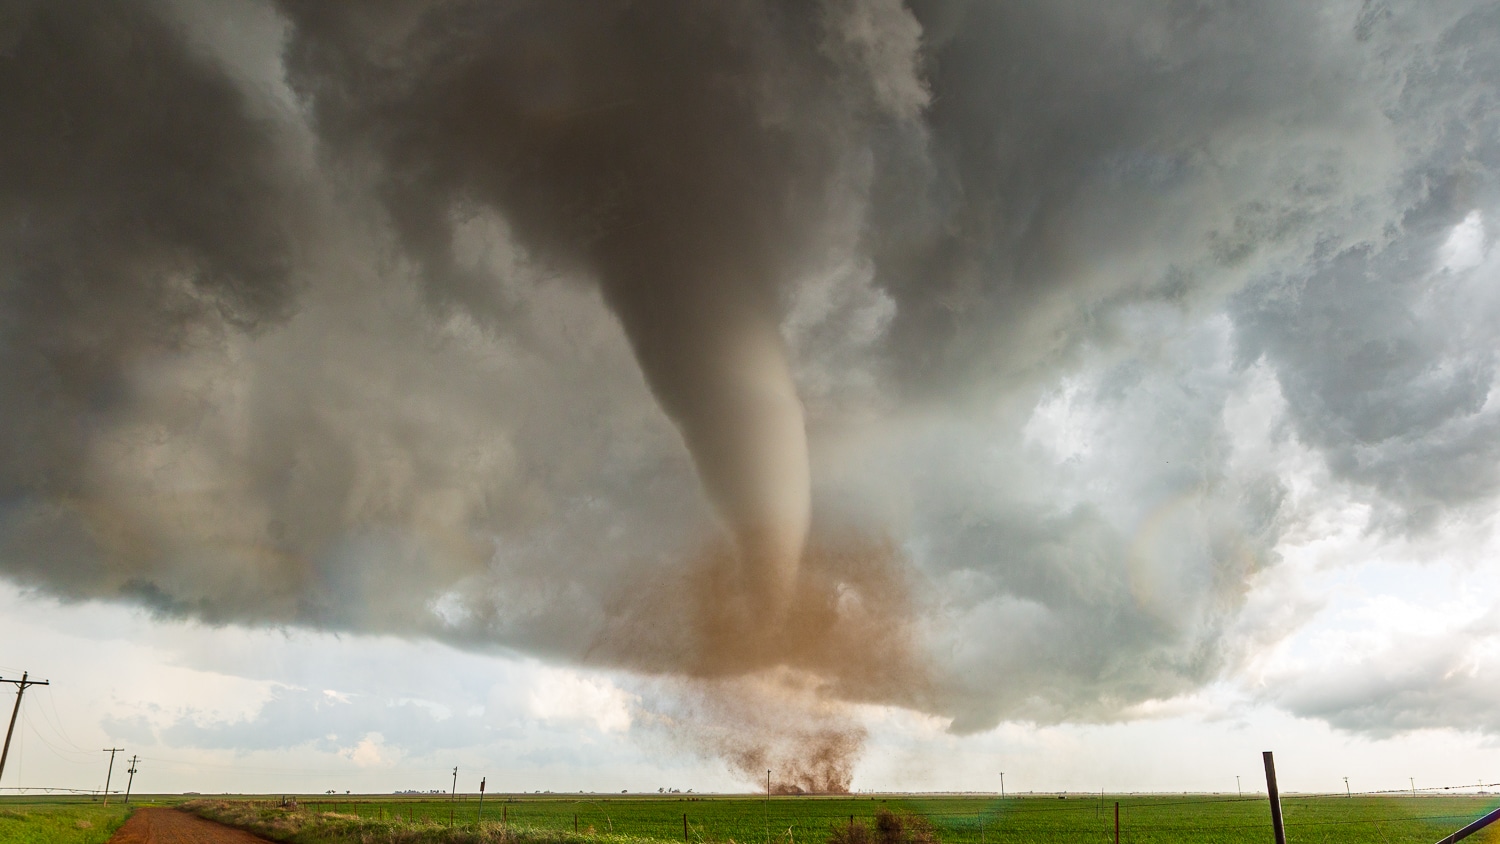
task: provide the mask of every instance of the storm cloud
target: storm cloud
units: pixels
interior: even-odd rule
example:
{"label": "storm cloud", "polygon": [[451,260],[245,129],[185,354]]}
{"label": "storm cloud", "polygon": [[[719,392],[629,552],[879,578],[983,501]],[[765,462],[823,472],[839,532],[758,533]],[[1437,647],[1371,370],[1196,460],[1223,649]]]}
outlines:
{"label": "storm cloud", "polygon": [[[1486,517],[1500,492],[1494,388],[1500,189],[1500,14],[1491,4],[1147,2],[991,4],[958,0],[678,3],[297,2],[60,4],[8,0],[0,5],[0,560],[6,578],[70,599],[121,599],[218,623],[277,624],[410,636],[727,685],[765,671],[821,701],[891,703],[946,717],[961,732],[1007,720],[1111,720],[1214,680],[1285,629],[1248,627],[1244,599],[1295,525],[1292,476],[1261,455],[1267,443],[1296,442],[1373,513],[1369,530],[1400,537]],[[1282,706],[1360,730],[1495,726],[1474,707],[1369,708],[1381,689],[1349,682],[1338,695],[1289,680]],[[1440,642],[1412,677],[1452,660]]]}

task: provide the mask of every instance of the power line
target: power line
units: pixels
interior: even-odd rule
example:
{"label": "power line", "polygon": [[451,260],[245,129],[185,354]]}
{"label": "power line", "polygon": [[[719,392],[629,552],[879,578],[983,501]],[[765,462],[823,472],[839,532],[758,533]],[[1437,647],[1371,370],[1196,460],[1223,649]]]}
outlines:
{"label": "power line", "polygon": [[41,710],[44,719],[47,723],[49,729],[53,730],[58,737],[75,752],[82,754],[92,754],[87,749],[73,740],[65,728],[63,719],[58,708],[54,695],[49,687],[45,689],[41,699],[44,703]]}

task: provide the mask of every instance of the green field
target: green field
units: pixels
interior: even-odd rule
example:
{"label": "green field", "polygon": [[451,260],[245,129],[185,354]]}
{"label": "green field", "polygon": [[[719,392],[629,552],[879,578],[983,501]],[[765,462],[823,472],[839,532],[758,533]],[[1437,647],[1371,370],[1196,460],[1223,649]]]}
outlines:
{"label": "green field", "polygon": [[[1114,802],[1120,802],[1121,841],[1129,844],[1259,842],[1272,841],[1268,804],[1262,799],[1207,795],[1186,796],[1024,797],[910,796],[840,797],[771,797],[576,795],[512,795],[486,798],[482,812],[487,831],[498,836],[502,819],[512,838],[553,841],[650,840],[667,842],[684,841],[684,819],[688,844],[731,841],[740,844],[826,842],[837,828],[870,823],[878,809],[889,809],[925,817],[936,840],[945,844],[1009,844],[1013,842],[1112,842]],[[1500,797],[1329,796],[1288,796],[1283,800],[1288,842],[1430,844],[1500,804]],[[367,833],[417,826],[448,828],[450,813],[456,830],[473,829],[480,813],[477,798],[463,795],[456,803],[438,797],[302,797],[301,814],[335,813],[352,837],[357,827]],[[1467,841],[1500,843],[1500,823]]]}
{"label": "green field", "polygon": [[35,797],[0,797],[0,844],[102,844],[124,820],[129,810],[117,802],[106,807],[87,798]]}

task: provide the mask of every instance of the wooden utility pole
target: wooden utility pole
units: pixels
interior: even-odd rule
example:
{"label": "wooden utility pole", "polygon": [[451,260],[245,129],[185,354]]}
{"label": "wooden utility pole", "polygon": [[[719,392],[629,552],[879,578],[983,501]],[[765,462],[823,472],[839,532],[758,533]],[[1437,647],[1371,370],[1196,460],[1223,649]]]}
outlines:
{"label": "wooden utility pole", "polygon": [[1273,753],[1266,750],[1263,754],[1263,760],[1267,782],[1275,839],[1276,844],[1286,844],[1283,820],[1275,770]]}
{"label": "wooden utility pole", "polygon": [[19,680],[7,680],[0,677],[0,682],[10,683],[17,686],[16,698],[3,746],[3,750],[0,750],[0,777],[3,777],[3,773],[19,711],[23,694],[27,687],[39,685],[43,686],[50,685],[49,681],[29,681],[29,672],[23,672],[23,677]]}
{"label": "wooden utility pole", "polygon": [[482,809],[486,786],[486,778],[482,777],[479,789],[480,793],[479,804],[477,816],[477,822],[482,824]]}
{"label": "wooden utility pole", "polygon": [[450,829],[454,823],[454,813],[456,801],[456,783],[458,772],[458,768],[456,765],[453,770],[453,785],[450,794]]}
{"label": "wooden utility pole", "polygon": [[129,776],[124,802],[128,804],[133,784],[133,777],[137,770],[138,756],[133,756],[130,762],[130,767],[127,772]]}
{"label": "wooden utility pole", "polygon": [[110,759],[104,791],[104,805],[107,806],[108,802],[110,780],[112,777],[112,767],[116,752],[123,752],[123,748],[106,748],[101,751],[110,753]]}
{"label": "wooden utility pole", "polygon": [[769,844],[770,840],[769,833],[769,798],[771,794],[771,777],[772,771],[768,768],[766,777],[767,786],[765,802],[765,841]]}

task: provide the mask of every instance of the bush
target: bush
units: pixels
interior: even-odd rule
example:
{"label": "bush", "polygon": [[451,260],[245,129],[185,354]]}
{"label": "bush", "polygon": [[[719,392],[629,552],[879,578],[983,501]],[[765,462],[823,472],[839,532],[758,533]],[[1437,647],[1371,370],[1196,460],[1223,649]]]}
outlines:
{"label": "bush", "polygon": [[936,844],[937,840],[931,825],[924,817],[907,812],[899,812],[884,808],[877,811],[873,824],[861,821],[835,827],[828,838],[828,844]]}

